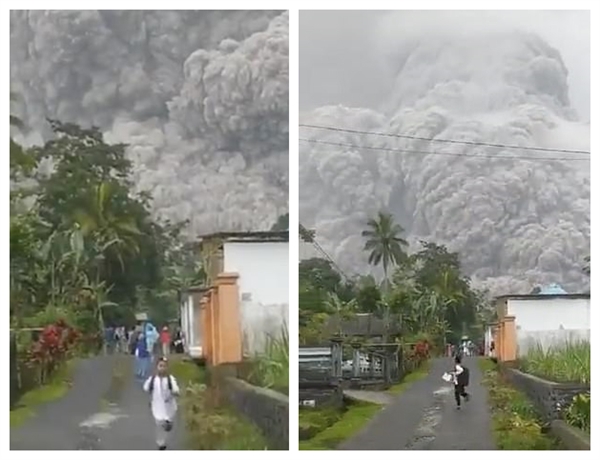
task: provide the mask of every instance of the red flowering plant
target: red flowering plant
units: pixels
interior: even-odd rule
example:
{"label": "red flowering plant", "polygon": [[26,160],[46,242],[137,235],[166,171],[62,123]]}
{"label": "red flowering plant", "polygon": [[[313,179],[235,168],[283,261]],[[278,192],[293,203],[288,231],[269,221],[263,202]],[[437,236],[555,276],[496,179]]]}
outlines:
{"label": "red flowering plant", "polygon": [[26,355],[26,364],[30,367],[35,367],[39,370],[38,379],[40,384],[46,382],[48,378],[60,365],[64,363],[75,346],[79,338],[79,333],[65,321],[61,319],[52,324],[48,325],[41,331],[38,339],[32,343]]}
{"label": "red flowering plant", "polygon": [[419,367],[423,362],[430,358],[430,346],[428,340],[420,340],[415,343],[408,344],[408,349],[404,356],[405,362],[405,369],[410,372],[415,369]]}

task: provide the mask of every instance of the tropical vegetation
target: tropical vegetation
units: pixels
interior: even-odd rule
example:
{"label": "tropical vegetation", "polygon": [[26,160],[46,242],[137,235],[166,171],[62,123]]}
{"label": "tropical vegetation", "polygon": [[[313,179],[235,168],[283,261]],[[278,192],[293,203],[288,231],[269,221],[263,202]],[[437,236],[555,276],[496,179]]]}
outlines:
{"label": "tropical vegetation", "polygon": [[[481,326],[490,313],[484,292],[473,290],[469,278],[462,273],[459,254],[448,250],[444,245],[421,240],[418,248],[411,248],[402,236],[403,230],[388,213],[380,212],[376,217],[367,221],[362,235],[365,240],[364,248],[369,263],[384,270],[381,284],[371,275],[366,274],[352,277],[343,274],[331,260],[316,258],[300,261],[299,273],[300,344],[312,344],[326,341],[324,326],[331,317],[350,317],[358,312],[371,313],[383,319],[390,331],[398,324],[404,341],[413,343],[419,340],[426,340],[439,349],[447,342],[455,342],[464,334],[476,335],[481,334]],[[301,234],[306,242],[314,241],[315,234],[301,227]]]}
{"label": "tropical vegetation", "polygon": [[526,396],[515,388],[501,375],[496,364],[490,360],[481,358],[480,367],[484,374],[483,384],[487,388],[489,404],[492,412],[492,428],[494,439],[499,450],[562,450],[558,440],[542,429],[543,422],[535,411],[533,405]]}
{"label": "tropical vegetation", "polygon": [[[519,368],[523,371],[554,382],[576,384],[587,386],[591,385],[591,347],[589,339],[588,340],[570,341],[557,345],[544,348],[539,344],[532,349],[528,350],[527,354],[519,360]],[[591,395],[589,391],[584,391],[574,397],[565,410],[564,415],[565,420],[570,424],[589,433],[591,420]]]}

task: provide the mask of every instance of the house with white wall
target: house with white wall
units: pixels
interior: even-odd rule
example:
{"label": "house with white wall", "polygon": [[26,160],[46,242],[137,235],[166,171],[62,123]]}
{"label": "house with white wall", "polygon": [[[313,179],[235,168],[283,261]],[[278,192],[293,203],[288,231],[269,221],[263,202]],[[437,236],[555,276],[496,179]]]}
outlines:
{"label": "house with white wall", "polygon": [[189,356],[195,359],[201,359],[203,356],[202,339],[202,330],[200,322],[202,317],[201,304],[201,299],[207,289],[201,286],[199,287],[191,287],[180,292],[180,323],[184,338],[184,350]]}
{"label": "house with white wall", "polygon": [[207,277],[205,286],[182,291],[180,312],[182,329],[186,338],[186,353],[195,358],[204,358],[215,364],[237,362],[248,356],[263,352],[270,338],[280,339],[284,333],[287,337],[289,317],[289,236],[287,231],[271,232],[241,232],[219,233],[203,236],[199,239],[198,248]]}
{"label": "house with white wall", "polygon": [[277,339],[288,332],[289,314],[289,240],[288,232],[269,232],[232,236],[223,241],[223,272],[238,273],[239,301],[243,351],[244,355],[250,355],[263,351],[270,337]]}
{"label": "house with white wall", "polygon": [[[486,335],[487,347],[489,351],[489,344],[494,338],[493,328],[503,337],[496,337],[495,342],[504,342],[504,349],[499,351],[512,355],[516,353],[516,357],[526,355],[528,350],[534,347],[540,346],[546,349],[550,347],[574,341],[589,340],[590,336],[590,294],[568,294],[552,285],[552,289],[542,289],[539,293],[523,295],[508,295],[497,297],[495,300],[500,324],[504,323],[504,327],[498,328],[498,324],[491,328]],[[506,329],[507,320],[514,332]]]}

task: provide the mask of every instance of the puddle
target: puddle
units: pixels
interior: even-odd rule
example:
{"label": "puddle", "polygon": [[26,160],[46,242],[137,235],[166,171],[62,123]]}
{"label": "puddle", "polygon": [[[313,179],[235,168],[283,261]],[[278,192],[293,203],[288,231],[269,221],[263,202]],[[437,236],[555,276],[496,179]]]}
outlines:
{"label": "puddle", "polygon": [[116,410],[113,411],[97,413],[93,415],[81,423],[80,424],[80,428],[96,428],[107,429],[112,423],[121,418],[128,417],[121,413]]}

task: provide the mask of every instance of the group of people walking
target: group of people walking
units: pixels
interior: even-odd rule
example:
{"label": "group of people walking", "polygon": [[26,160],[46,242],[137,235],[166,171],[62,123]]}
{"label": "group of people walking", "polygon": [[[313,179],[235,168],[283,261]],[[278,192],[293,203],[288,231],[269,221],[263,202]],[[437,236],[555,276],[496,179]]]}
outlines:
{"label": "group of people walking", "polygon": [[183,347],[183,339],[181,331],[178,329],[173,338],[168,327],[166,325],[159,333],[152,323],[147,322],[132,334],[130,342],[130,352],[136,356],[135,372],[137,377],[144,380],[149,374],[155,356],[159,356],[167,360],[172,351],[180,354],[184,352]]}
{"label": "group of people walking", "polygon": [[155,422],[155,440],[159,450],[166,450],[170,433],[172,430],[177,410],[176,397],[181,393],[176,378],[168,372],[168,357],[173,353],[184,354],[184,338],[180,327],[172,334],[168,326],[164,326],[160,332],[151,322],[145,322],[132,329],[128,329],[122,326],[118,327],[108,326],[104,332],[104,348],[106,353],[128,353],[135,356],[134,372],[144,391],[149,393],[151,412]]}

